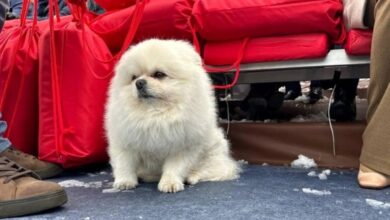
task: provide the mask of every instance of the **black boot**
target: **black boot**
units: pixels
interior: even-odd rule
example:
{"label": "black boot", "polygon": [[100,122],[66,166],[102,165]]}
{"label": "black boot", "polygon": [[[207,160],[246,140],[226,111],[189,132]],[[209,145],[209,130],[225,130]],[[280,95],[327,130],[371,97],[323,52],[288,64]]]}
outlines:
{"label": "black boot", "polygon": [[284,96],[284,100],[294,100],[298,97],[302,95],[301,90],[300,82],[298,81],[296,82],[289,82],[285,84],[286,92]]}
{"label": "black boot", "polygon": [[356,118],[356,104],[355,100],[356,96],[356,91],[359,80],[357,79],[344,79],[339,82],[336,88],[334,97],[334,101],[331,105],[330,112],[330,117],[335,120],[343,122],[348,121],[354,121]]}

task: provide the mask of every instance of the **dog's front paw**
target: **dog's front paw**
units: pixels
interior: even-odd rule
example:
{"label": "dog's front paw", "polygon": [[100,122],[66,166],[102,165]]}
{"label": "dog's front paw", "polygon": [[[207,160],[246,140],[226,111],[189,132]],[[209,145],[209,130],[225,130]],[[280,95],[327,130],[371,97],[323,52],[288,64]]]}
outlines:
{"label": "dog's front paw", "polygon": [[125,180],[115,180],[113,184],[113,187],[120,190],[126,190],[135,188],[138,184],[138,181],[136,180],[131,179],[127,179]]}
{"label": "dog's front paw", "polygon": [[183,182],[182,182],[178,180],[174,180],[170,179],[166,180],[163,179],[159,181],[158,188],[161,192],[168,193],[175,193],[184,190],[184,186]]}

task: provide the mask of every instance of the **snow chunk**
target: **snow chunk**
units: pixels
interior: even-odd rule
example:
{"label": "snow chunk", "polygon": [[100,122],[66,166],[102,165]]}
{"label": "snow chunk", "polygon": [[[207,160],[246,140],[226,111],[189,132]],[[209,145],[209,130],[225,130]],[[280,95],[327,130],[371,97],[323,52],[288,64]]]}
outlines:
{"label": "snow chunk", "polygon": [[310,171],[307,175],[311,177],[317,177],[321,180],[327,180],[328,176],[332,173],[331,172],[328,168],[327,170],[323,170],[322,172],[318,174],[314,171]]}
{"label": "snow chunk", "polygon": [[372,199],[366,199],[366,203],[376,209],[390,209],[390,203],[387,203],[380,201]]}
{"label": "snow chunk", "polygon": [[60,185],[65,188],[74,187],[87,187],[86,183],[76,180],[64,180],[66,181],[62,181],[58,183]]}
{"label": "snow chunk", "polygon": [[302,191],[305,193],[316,195],[320,196],[327,195],[331,195],[331,192],[326,190],[323,190],[323,191],[307,188],[302,188]]}
{"label": "snow chunk", "polygon": [[121,191],[118,189],[112,188],[108,188],[110,189],[104,189],[103,188],[102,193],[116,193]]}
{"label": "snow chunk", "polygon": [[65,188],[75,187],[92,188],[101,188],[102,186],[102,182],[99,181],[86,183],[81,181],[75,180],[67,180],[57,183],[60,185]]}
{"label": "snow chunk", "polygon": [[305,156],[300,154],[299,156],[298,154],[298,159],[294,160],[291,164],[291,167],[296,168],[302,168],[306,169],[313,168],[317,167],[317,165],[314,160]]}
{"label": "snow chunk", "polygon": [[313,177],[317,176],[316,172],[314,171],[310,171],[307,175],[311,177]]}
{"label": "snow chunk", "polygon": [[269,164],[267,163],[263,163],[262,166],[269,166]]}
{"label": "snow chunk", "polygon": [[322,173],[319,174],[318,177],[320,180],[327,180],[327,175],[326,174],[322,172]]}

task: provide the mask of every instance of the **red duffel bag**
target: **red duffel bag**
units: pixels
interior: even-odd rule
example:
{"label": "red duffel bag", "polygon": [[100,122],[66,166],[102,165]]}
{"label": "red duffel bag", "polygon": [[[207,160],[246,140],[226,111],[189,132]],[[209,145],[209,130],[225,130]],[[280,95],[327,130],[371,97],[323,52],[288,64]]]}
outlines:
{"label": "red duffel bag", "polygon": [[[37,98],[38,92],[38,42],[40,34],[40,28],[35,14],[33,21],[26,21],[27,7],[31,1],[24,1],[22,10],[21,19],[12,21],[12,25],[0,33],[0,111],[4,119],[8,124],[8,128],[5,134],[12,142],[15,147],[24,152],[35,154],[37,153],[38,119],[38,102]],[[35,10],[37,9],[37,3],[35,3]],[[14,24],[19,23],[17,26]]]}
{"label": "red duffel bag", "polygon": [[193,11],[193,20],[194,26],[197,31],[204,39],[216,41],[240,39],[247,37],[254,37],[310,33],[326,33],[334,43],[342,43],[345,38],[345,32],[342,20],[343,6],[340,0],[249,0],[245,1],[229,0],[199,0],[194,4]]}
{"label": "red duffel bag", "polygon": [[[112,56],[104,41],[87,26],[85,14],[86,10],[85,5],[81,3],[77,5],[71,5],[73,20],[65,24],[54,24],[53,13],[50,9],[50,29],[43,33],[40,40],[40,55],[39,84],[39,157],[44,160],[60,164],[66,168],[79,166],[94,163],[104,162],[107,160],[106,143],[103,125],[104,108],[107,95],[107,89],[113,73],[113,68],[119,56]],[[136,15],[126,39],[122,52],[130,45],[141,18],[144,2],[137,5]],[[51,9],[54,2],[50,0]],[[73,0],[69,3],[79,2]]]}
{"label": "red duffel bag", "polygon": [[[329,50],[329,41],[326,34],[306,34],[301,35],[266,37],[250,39],[243,53],[241,64],[248,63],[264,62],[303,59],[325,57]],[[237,57],[243,42],[242,40],[233,40],[235,41],[215,42],[207,42],[205,45],[203,54],[205,64],[218,66],[225,65],[230,65],[236,62]]]}
{"label": "red duffel bag", "polygon": [[367,30],[353,29],[349,31],[344,47],[348,55],[369,55],[371,51],[372,37],[372,30]]}
{"label": "red duffel bag", "polygon": [[[156,0],[150,0],[146,6],[142,20],[135,38],[135,42],[155,37],[162,38],[187,39],[190,40],[192,39],[190,24],[189,20],[191,16],[191,1],[187,0],[166,0],[162,1]],[[91,29],[101,36],[113,53],[116,53],[121,47],[128,31],[134,10],[134,6],[122,10],[105,13],[94,20],[91,24]]]}

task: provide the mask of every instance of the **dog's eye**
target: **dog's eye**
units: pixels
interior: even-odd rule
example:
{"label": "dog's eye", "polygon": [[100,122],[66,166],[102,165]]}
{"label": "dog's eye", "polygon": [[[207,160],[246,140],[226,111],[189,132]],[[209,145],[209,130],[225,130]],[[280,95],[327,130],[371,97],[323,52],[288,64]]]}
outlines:
{"label": "dog's eye", "polygon": [[138,77],[134,75],[133,75],[131,79],[133,81]]}
{"label": "dog's eye", "polygon": [[160,71],[156,71],[153,75],[154,78],[161,79],[167,76],[166,74]]}

